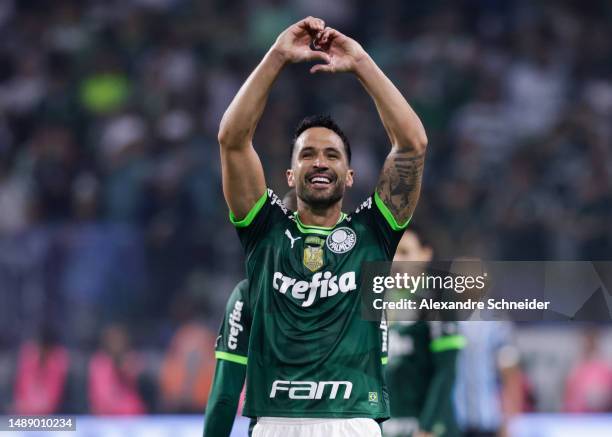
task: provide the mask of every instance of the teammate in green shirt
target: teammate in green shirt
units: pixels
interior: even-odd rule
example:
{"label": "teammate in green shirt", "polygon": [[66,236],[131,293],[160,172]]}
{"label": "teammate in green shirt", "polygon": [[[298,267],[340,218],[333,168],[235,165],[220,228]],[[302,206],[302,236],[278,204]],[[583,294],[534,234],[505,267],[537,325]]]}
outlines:
{"label": "teammate in green shirt", "polygon": [[226,306],[225,316],[222,323],[215,347],[216,365],[214,378],[207,404],[204,428],[204,437],[226,437],[230,435],[237,409],[241,392],[243,388],[246,375],[246,368],[251,315],[250,309],[244,304],[249,282],[245,279],[237,284],[230,296]]}
{"label": "teammate in green shirt", "polygon": [[[428,321],[419,320],[414,322],[400,321],[391,321],[389,328],[389,360],[386,374],[390,389],[391,420],[385,423],[384,431],[385,437],[454,437],[460,435],[456,424],[452,401],[457,355],[465,343],[464,337],[459,334],[457,322]],[[433,255],[431,247],[422,243],[416,233],[407,230],[398,246],[394,261],[408,261],[431,262]]]}
{"label": "teammate in green shirt", "polygon": [[[332,436],[337,435],[380,436],[380,429],[376,423],[389,417],[387,391],[384,381],[379,323],[360,318],[360,299],[357,291],[362,263],[368,261],[390,261],[418,200],[427,139],[421,123],[402,95],[357,42],[324,24],[323,20],[308,17],[285,30],[244,84],[224,114],[219,133],[224,194],[231,211],[230,215],[246,254],[246,266],[249,288],[245,305],[253,310],[248,353],[245,415],[259,418],[253,436]],[[350,144],[342,130],[328,117],[307,117],[296,129],[292,150],[291,168],[287,170],[288,185],[296,190],[298,201],[297,213],[291,214],[272,191],[266,188],[263,168],[252,144],[252,138],[272,85],[286,64],[314,60],[323,62],[312,67],[310,72],[350,72],[356,75],[374,101],[391,143],[391,148],[374,194],[363,202],[354,214],[348,216],[341,211],[344,191],[353,184],[353,172],[350,168]]]}

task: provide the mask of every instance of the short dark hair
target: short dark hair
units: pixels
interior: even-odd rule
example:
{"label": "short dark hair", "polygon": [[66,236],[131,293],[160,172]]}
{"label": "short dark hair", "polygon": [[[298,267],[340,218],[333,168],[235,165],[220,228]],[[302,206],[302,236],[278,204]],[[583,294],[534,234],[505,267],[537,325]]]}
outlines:
{"label": "short dark hair", "polygon": [[298,138],[305,130],[316,127],[322,127],[333,131],[340,137],[343,142],[349,165],[351,161],[351,150],[349,140],[343,131],[335,121],[328,115],[312,115],[304,118],[299,122],[295,130],[291,146],[291,150],[290,159],[292,159],[296,141]]}

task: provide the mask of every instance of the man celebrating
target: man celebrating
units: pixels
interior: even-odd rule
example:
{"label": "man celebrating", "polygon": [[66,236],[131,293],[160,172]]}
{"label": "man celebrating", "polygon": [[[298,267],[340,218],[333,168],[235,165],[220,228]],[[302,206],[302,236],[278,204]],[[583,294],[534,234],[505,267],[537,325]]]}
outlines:
{"label": "man celebrating", "polygon": [[[253,436],[381,436],[376,422],[390,417],[382,366],[381,337],[378,323],[361,320],[357,288],[362,263],[368,261],[390,261],[418,200],[427,139],[422,124],[401,94],[357,42],[324,24],[320,19],[308,17],[285,30],[244,84],[224,114],[219,132],[224,194],[230,209],[230,216],[246,253],[246,268],[249,281],[248,307],[253,308],[248,354],[245,415],[259,418]],[[374,101],[392,146],[373,196],[364,201],[354,214],[348,216],[340,211],[345,190],[353,184],[353,172],[350,168],[350,145],[345,133],[328,117],[308,117],[297,126],[292,147],[291,168],[287,170],[288,185],[297,189],[297,212],[290,214],[276,195],[266,187],[262,165],[252,144],[252,139],[272,85],[287,63],[322,61],[311,68],[311,72],[354,73]]]}

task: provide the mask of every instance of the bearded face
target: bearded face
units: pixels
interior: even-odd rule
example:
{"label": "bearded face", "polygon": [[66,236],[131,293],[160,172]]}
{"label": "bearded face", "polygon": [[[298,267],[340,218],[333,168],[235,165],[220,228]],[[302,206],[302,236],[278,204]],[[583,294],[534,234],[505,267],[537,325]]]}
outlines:
{"label": "bearded face", "polygon": [[353,172],[348,165],[348,160],[342,139],[332,130],[322,127],[315,127],[306,130],[297,138],[292,159],[292,168],[287,171],[288,182],[290,187],[295,187],[297,197],[312,208],[321,209],[327,208],[338,202],[343,198],[346,188],[351,186],[353,182],[352,176]]}

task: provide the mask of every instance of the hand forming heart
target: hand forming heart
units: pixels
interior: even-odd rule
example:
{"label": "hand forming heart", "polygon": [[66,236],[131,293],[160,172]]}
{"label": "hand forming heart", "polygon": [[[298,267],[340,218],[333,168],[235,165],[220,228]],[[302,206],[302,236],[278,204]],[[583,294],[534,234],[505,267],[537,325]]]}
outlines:
{"label": "hand forming heart", "polygon": [[354,71],[358,63],[366,54],[361,45],[351,38],[332,28],[326,27],[323,31],[318,34],[314,42],[315,46],[321,50],[329,56],[329,61],[325,64],[316,64],[310,70],[311,73],[322,72],[327,72],[332,73]]}
{"label": "hand forming heart", "polygon": [[284,62],[293,63],[312,61],[323,61],[324,63],[315,65],[310,69],[310,73],[323,72],[333,73],[338,72],[354,71],[357,64],[366,54],[360,44],[336,30],[326,26],[323,20],[312,17],[308,17],[291,26],[279,35],[272,49],[279,53]]}

